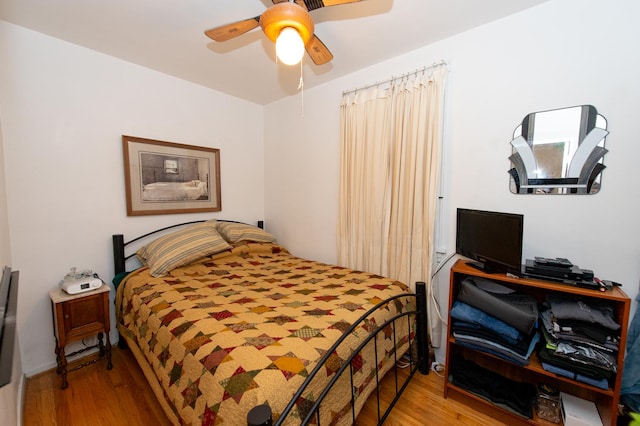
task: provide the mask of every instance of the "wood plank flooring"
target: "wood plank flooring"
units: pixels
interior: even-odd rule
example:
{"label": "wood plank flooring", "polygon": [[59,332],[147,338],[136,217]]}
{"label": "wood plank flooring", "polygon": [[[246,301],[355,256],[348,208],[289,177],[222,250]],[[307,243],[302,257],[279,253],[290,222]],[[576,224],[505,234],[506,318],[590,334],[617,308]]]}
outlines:
{"label": "wood plank flooring", "polygon": [[[26,380],[23,419],[23,426],[49,426],[53,425],[76,426],[119,425],[136,426],[157,425],[162,426],[170,424],[166,418],[143,374],[130,351],[113,347],[113,370],[107,371],[104,359],[68,374],[69,389],[60,390],[60,378],[54,370],[30,378]],[[442,395],[444,378],[432,372],[424,377],[418,373],[408,387],[385,424],[389,426],[459,425],[474,426],[501,426],[506,425],[451,399],[444,399]],[[370,398],[357,419],[359,425],[374,425],[378,421],[374,393]],[[393,396],[386,390],[394,390],[393,375],[388,375],[383,380],[382,404],[387,404]]]}

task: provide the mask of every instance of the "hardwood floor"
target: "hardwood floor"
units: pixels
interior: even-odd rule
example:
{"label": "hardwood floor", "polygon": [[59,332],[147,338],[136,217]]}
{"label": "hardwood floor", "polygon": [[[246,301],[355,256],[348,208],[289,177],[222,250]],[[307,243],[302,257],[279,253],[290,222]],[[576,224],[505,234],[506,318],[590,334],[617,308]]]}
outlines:
{"label": "hardwood floor", "polygon": [[[166,418],[143,374],[130,351],[113,347],[113,370],[106,371],[106,361],[102,360],[68,374],[69,389],[60,390],[60,377],[52,370],[26,380],[23,419],[23,426],[56,425],[72,426],[99,425],[121,425],[136,426],[157,425],[161,426],[170,424]],[[389,426],[459,425],[474,426],[500,426],[505,425],[456,401],[443,398],[442,394],[444,378],[432,372],[424,377],[418,373],[408,387],[385,424]],[[371,425],[377,422],[374,393],[366,404],[357,420],[358,425]],[[392,374],[383,379],[385,391],[394,389]],[[381,395],[382,404],[387,404],[393,396],[384,391]]]}
{"label": "hardwood floor", "polygon": [[112,353],[113,369],[106,371],[106,360],[101,360],[91,365],[69,373],[68,377],[69,387],[65,390],[60,389],[61,377],[53,370],[30,378],[26,380],[23,419],[23,426],[39,426],[62,425],[67,426],[106,425],[170,425],[137,363],[132,354],[127,350],[121,350],[114,346]]}

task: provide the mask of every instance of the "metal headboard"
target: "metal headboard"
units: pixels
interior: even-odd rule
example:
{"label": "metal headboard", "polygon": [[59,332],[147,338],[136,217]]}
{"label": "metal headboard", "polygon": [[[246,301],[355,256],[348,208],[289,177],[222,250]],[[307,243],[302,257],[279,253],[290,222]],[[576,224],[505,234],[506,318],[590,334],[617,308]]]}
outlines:
{"label": "metal headboard", "polygon": [[[197,223],[205,222],[205,220],[199,220],[195,221],[185,222],[172,225],[152,231],[125,242],[123,234],[112,234],[114,267],[114,272],[116,275],[123,272],[126,272],[126,261],[135,256],[135,252],[128,255],[125,254],[125,248],[129,245],[143,239],[164,231]],[[217,220],[218,222],[245,223],[244,222],[229,220]],[[264,229],[264,221],[258,221],[257,224],[258,228]]]}

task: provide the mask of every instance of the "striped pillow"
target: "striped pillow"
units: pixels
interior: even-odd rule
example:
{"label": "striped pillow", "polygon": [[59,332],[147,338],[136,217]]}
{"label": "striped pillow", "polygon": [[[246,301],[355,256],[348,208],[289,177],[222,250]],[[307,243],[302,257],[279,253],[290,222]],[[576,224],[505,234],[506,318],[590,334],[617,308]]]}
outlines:
{"label": "striped pillow", "polygon": [[155,277],[162,277],[175,268],[191,263],[195,260],[232,248],[217,232],[215,220],[196,224],[189,227],[163,236],[140,248],[137,254],[150,269],[150,274]]}
{"label": "striped pillow", "polygon": [[268,242],[275,242],[275,237],[261,228],[241,223],[225,222],[218,222],[217,227],[219,233],[227,242],[232,243],[243,241]]}
{"label": "striped pillow", "polygon": [[[155,246],[153,244],[158,240],[154,240],[154,241],[139,248],[136,253],[137,256],[143,265],[147,266],[148,262],[147,260],[150,255],[149,250]],[[211,228],[217,232],[216,218],[211,220],[197,224],[198,225],[205,225],[203,232],[207,232],[206,226]],[[167,237],[175,234],[167,234],[162,237]],[[190,229],[188,228],[183,228],[182,230]]]}

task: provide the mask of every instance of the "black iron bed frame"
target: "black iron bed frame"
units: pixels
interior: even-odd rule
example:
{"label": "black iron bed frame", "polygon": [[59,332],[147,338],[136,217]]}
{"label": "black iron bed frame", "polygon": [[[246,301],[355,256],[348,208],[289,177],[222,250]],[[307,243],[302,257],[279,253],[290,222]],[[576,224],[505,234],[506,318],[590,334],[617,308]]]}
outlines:
{"label": "black iron bed frame", "polygon": [[[403,382],[399,383],[398,353],[394,353],[395,365],[387,374],[394,373],[395,396],[385,411],[381,414],[380,401],[380,378],[376,370],[376,396],[378,425],[382,425],[389,415],[402,394],[417,371],[424,375],[429,374],[430,364],[428,345],[426,287],[425,282],[416,282],[416,293],[397,295],[382,301],[368,311],[349,327],[320,360],[284,409],[277,421],[273,422],[271,408],[267,405],[258,405],[247,413],[247,426],[279,426],[284,422],[298,400],[331,355],[348,336],[377,309],[399,298],[415,298],[416,309],[400,313],[377,327],[352,353],[343,363],[327,386],[320,394],[301,424],[306,425],[315,418],[316,424],[320,425],[320,410],[322,401],[347,367],[353,384],[352,361],[372,339],[375,346],[377,335],[388,326],[400,320],[407,320],[409,333],[411,332],[411,319],[415,318],[415,339],[409,338],[409,371]],[[135,252],[125,255],[127,246],[162,232],[196,223],[204,222],[204,219],[172,225],[152,231],[125,242],[122,234],[112,234],[114,267],[116,276],[126,273],[126,265],[128,260],[135,257]],[[351,403],[352,423],[356,422],[354,388],[352,385]],[[119,335],[119,347],[126,347],[126,341]],[[264,229],[264,221],[258,221],[257,226]],[[221,222],[244,223],[239,221],[217,220]],[[396,343],[396,328],[393,327],[393,338]],[[375,352],[377,366],[377,348]]]}

